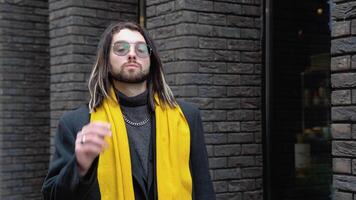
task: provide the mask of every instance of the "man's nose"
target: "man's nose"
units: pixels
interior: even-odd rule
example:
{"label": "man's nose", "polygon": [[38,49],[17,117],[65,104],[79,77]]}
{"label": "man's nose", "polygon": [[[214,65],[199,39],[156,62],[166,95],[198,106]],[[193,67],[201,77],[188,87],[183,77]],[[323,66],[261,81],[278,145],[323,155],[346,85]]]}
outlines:
{"label": "man's nose", "polygon": [[132,47],[130,47],[130,51],[128,53],[128,58],[129,60],[133,59],[136,60],[136,56],[137,56],[134,48]]}

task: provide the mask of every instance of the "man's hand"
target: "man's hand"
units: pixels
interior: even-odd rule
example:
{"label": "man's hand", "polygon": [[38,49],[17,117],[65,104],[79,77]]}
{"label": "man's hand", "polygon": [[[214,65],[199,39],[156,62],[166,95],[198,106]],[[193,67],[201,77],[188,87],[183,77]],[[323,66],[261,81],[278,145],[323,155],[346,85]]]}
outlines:
{"label": "man's hand", "polygon": [[77,135],[75,146],[75,153],[77,161],[79,171],[79,175],[82,177],[87,173],[93,162],[96,157],[108,147],[108,145],[104,138],[112,135],[110,128],[110,124],[105,122],[93,122],[84,126],[80,132]]}

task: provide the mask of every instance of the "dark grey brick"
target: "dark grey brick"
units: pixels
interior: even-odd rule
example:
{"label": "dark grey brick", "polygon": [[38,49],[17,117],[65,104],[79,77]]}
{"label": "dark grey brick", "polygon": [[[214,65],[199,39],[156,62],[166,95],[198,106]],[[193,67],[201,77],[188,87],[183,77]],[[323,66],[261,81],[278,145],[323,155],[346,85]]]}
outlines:
{"label": "dark grey brick", "polygon": [[333,172],[336,173],[349,173],[350,175],[351,171],[351,159],[339,158],[333,158]]}
{"label": "dark grey brick", "polygon": [[255,69],[254,71],[254,65],[250,63],[229,63],[227,66],[227,72],[230,73],[248,74],[250,74],[254,73]]}
{"label": "dark grey brick", "polygon": [[171,2],[165,2],[167,3],[160,4],[156,6],[156,14],[159,15],[163,15],[174,11],[175,2],[173,1],[169,1]]}
{"label": "dark grey brick", "polygon": [[198,47],[198,37],[192,36],[185,36],[181,37],[175,37],[167,39],[161,40],[155,40],[155,43],[158,49],[163,50],[167,50],[179,48],[194,48]]}
{"label": "dark grey brick", "polygon": [[227,180],[232,179],[241,178],[241,170],[238,168],[234,168],[232,169],[216,169],[214,172],[214,180]]}
{"label": "dark grey brick", "polygon": [[240,52],[236,51],[219,50],[215,50],[214,53],[214,61],[218,61],[231,62],[236,62],[240,61]]}
{"label": "dark grey brick", "polygon": [[219,75],[214,75],[213,80],[214,85],[227,85],[225,86],[232,85],[238,85],[240,82],[240,76],[238,75],[223,75],[217,74]]}
{"label": "dark grey brick", "polygon": [[246,199],[247,200],[258,200],[262,199],[262,191],[247,191],[249,192],[244,192],[243,197],[244,200]]}
{"label": "dark grey brick", "polygon": [[235,144],[233,145],[220,145],[215,147],[214,151],[214,155],[217,156],[236,156],[241,154],[241,145]]}
{"label": "dark grey brick", "polygon": [[222,121],[226,120],[226,111],[222,110],[202,110],[201,113],[202,113],[202,117],[203,121]]}
{"label": "dark grey brick", "polygon": [[248,27],[253,28],[251,27],[256,27],[256,25],[254,21],[254,18],[243,16],[228,15],[227,18],[227,25],[231,26],[244,27]]}
{"label": "dark grey brick", "polygon": [[206,73],[225,73],[226,71],[226,63],[220,62],[199,62],[199,72]]}
{"label": "dark grey brick", "polygon": [[226,14],[238,14],[236,15],[242,14],[242,12],[241,5],[237,4],[221,2],[214,2],[214,11],[219,12]]}
{"label": "dark grey brick", "polygon": [[255,41],[251,40],[228,40],[227,44],[227,48],[230,49],[234,50],[238,50],[253,51],[258,50],[258,48],[259,44]]}
{"label": "dark grey brick", "polygon": [[214,101],[214,108],[217,109],[236,109],[240,107],[240,103],[239,99],[233,98],[219,98]]}
{"label": "dark grey brick", "polygon": [[254,166],[256,162],[254,156],[240,156],[236,157],[229,157],[228,160],[228,167],[247,167]]}
{"label": "dark grey brick", "polygon": [[152,38],[157,39],[165,38],[169,38],[175,36],[176,34],[176,26],[174,25],[169,25],[171,26],[166,26],[149,30],[149,32]]}
{"label": "dark grey brick", "polygon": [[226,96],[226,87],[224,86],[199,86],[198,90],[199,92],[199,96],[202,97],[221,97]]}
{"label": "dark grey brick", "polygon": [[227,96],[238,97],[249,97],[260,96],[260,88],[258,87],[251,87],[243,86],[241,87],[227,87]]}
{"label": "dark grey brick", "polygon": [[352,129],[351,127],[352,131],[352,138],[355,139],[356,137],[356,124],[352,124]]}
{"label": "dark grey brick", "polygon": [[147,19],[147,28],[152,29],[152,28],[161,27],[163,26],[175,24],[183,22],[196,22],[198,18],[196,13],[195,12],[187,11],[174,11],[176,12],[171,12],[168,14],[150,18]]}
{"label": "dark grey brick", "polygon": [[332,91],[331,97],[331,101],[332,105],[344,105],[351,104],[351,91],[349,90],[334,90],[336,91]]}
{"label": "dark grey brick", "polygon": [[352,104],[356,104],[356,89],[353,89],[351,93],[353,94],[351,94],[352,98]]}
{"label": "dark grey brick", "polygon": [[338,57],[332,57],[331,60],[331,70],[334,71],[339,71],[346,70],[351,68],[350,56],[340,56]]}
{"label": "dark grey brick", "polygon": [[332,87],[335,88],[352,87],[356,87],[356,73],[336,73],[338,74],[333,74],[331,75],[331,79]]}
{"label": "dark grey brick", "polygon": [[146,9],[146,17],[150,18],[151,17],[156,16],[156,6],[147,6]]}
{"label": "dark grey brick", "polygon": [[354,106],[350,106],[346,107],[332,107],[331,110],[331,117],[333,121],[356,121],[356,107]]}
{"label": "dark grey brick", "polygon": [[257,75],[242,75],[240,76],[241,78],[241,85],[247,85],[252,86],[250,85],[255,85],[257,86],[261,84],[261,76]]}
{"label": "dark grey brick", "polygon": [[241,36],[241,30],[232,27],[228,27],[214,26],[213,28],[212,26],[211,34],[212,36],[222,38],[240,38]]}
{"label": "dark grey brick", "polygon": [[199,48],[216,49],[226,49],[226,39],[209,38],[201,37],[199,40]]}
{"label": "dark grey brick", "polygon": [[202,24],[217,25],[226,25],[226,15],[222,14],[210,13],[199,13],[198,18],[198,23]]}
{"label": "dark grey brick", "polygon": [[259,98],[240,98],[240,104],[241,102],[240,107],[242,109],[249,109],[260,108],[261,106],[261,99]]}
{"label": "dark grey brick", "polygon": [[198,62],[192,61],[179,61],[175,62],[166,63],[163,65],[166,74],[170,74],[185,73],[185,72],[190,73],[196,73],[198,72],[199,64]]}
{"label": "dark grey brick", "polygon": [[[158,4],[163,3],[170,1],[171,0],[148,0],[146,3],[147,6]],[[126,0],[124,1],[132,2],[132,0]]]}
{"label": "dark grey brick", "polygon": [[356,51],[354,47],[354,45],[356,42],[356,37],[346,37],[348,38],[344,38],[336,39],[332,40],[331,45],[331,53],[334,55],[341,55],[345,53],[355,53]]}
{"label": "dark grey brick", "polygon": [[218,132],[235,132],[240,131],[240,122],[230,122],[222,121],[220,122],[215,122],[214,125],[214,130]]}
{"label": "dark grey brick", "polygon": [[241,5],[241,10],[243,15],[250,16],[260,16],[262,11],[260,6],[248,5]]}
{"label": "dark grey brick", "polygon": [[187,85],[183,86],[172,86],[171,88],[173,92],[173,94],[177,97],[193,97],[198,95],[198,87],[195,85]]}
{"label": "dark grey brick", "polygon": [[352,55],[351,62],[351,67],[352,69],[356,69],[356,55],[354,55],[353,57]]}
{"label": "dark grey brick", "polygon": [[215,56],[216,56],[215,52],[211,50],[195,49],[179,49],[175,51],[175,55],[177,60],[187,60],[204,61],[216,61]]}
{"label": "dark grey brick", "polygon": [[352,8],[356,6],[356,2],[351,1],[351,2],[340,3],[338,4],[334,4],[333,9],[331,13],[332,17],[337,20],[344,20],[354,18],[356,15],[354,12],[349,12],[351,11],[350,8]]}
{"label": "dark grey brick", "polygon": [[334,175],[333,178],[333,186],[337,189],[347,191],[356,192],[356,177],[352,176],[340,175]]}
{"label": "dark grey brick", "polygon": [[355,35],[356,33],[356,20],[355,19],[351,21],[353,22],[350,24],[352,24],[351,27],[351,31],[352,35]]}
{"label": "dark grey brick", "polygon": [[175,78],[176,78],[176,83],[177,85],[194,84],[200,85],[205,84],[211,84],[213,79],[212,75],[206,74],[177,74]]}
{"label": "dark grey brick", "polygon": [[332,124],[331,126],[331,130],[333,139],[351,139],[351,125],[349,124]]}
{"label": "dark grey brick", "polygon": [[259,52],[241,52],[241,62],[259,63],[261,62],[261,53]]}
{"label": "dark grey brick", "polygon": [[244,179],[240,180],[234,181],[229,181],[228,187],[229,189],[229,191],[234,192],[243,191],[254,190],[255,188],[255,180],[253,179]]}
{"label": "dark grey brick", "polygon": [[199,11],[212,11],[213,9],[213,2],[211,1],[203,0],[198,3],[197,3],[193,0],[177,0],[175,1],[176,3],[175,8],[178,10],[183,9],[187,9]]}
{"label": "dark grey brick", "polygon": [[208,36],[212,36],[213,28],[212,26],[199,24],[195,24],[181,23],[176,26],[176,34],[179,35],[191,35]]}
{"label": "dark grey brick", "polygon": [[192,98],[179,98],[181,99],[191,103],[194,104],[201,109],[212,109],[213,107],[213,100],[210,98],[203,98],[199,97],[196,97]]}
{"label": "dark grey brick", "polygon": [[228,190],[228,185],[227,181],[215,181],[213,184],[215,193],[227,192]]}
{"label": "dark grey brick", "polygon": [[227,166],[227,158],[225,157],[218,157],[216,158],[209,158],[209,167],[213,169],[216,168],[226,168]]}
{"label": "dark grey brick", "polygon": [[260,36],[260,31],[259,29],[243,28],[240,30],[241,38],[246,39],[258,39],[262,36]]}
{"label": "dark grey brick", "polygon": [[227,114],[227,119],[230,120],[236,120],[240,121],[253,120],[254,118],[254,111],[252,110],[234,110],[232,111],[228,111]]}
{"label": "dark grey brick", "polygon": [[254,134],[252,133],[229,133],[228,136],[228,142],[231,143],[250,143],[254,142]]}
{"label": "dark grey brick", "polygon": [[245,178],[252,178],[261,177],[262,175],[262,168],[260,167],[246,167],[248,168],[243,168],[241,169],[242,177]]}
{"label": "dark grey brick", "polygon": [[338,21],[334,22],[334,23],[332,27],[332,31],[331,35],[334,37],[337,37],[349,35],[351,31],[350,24],[351,24],[350,21]]}
{"label": "dark grey brick", "polygon": [[222,133],[214,134],[216,133],[211,133],[209,134],[205,134],[205,143],[208,144],[226,144],[227,139],[226,134],[220,134]]}
{"label": "dark grey brick", "polygon": [[261,144],[242,144],[242,150],[241,155],[246,155],[261,154],[262,152],[262,148]]}
{"label": "dark grey brick", "polygon": [[355,151],[356,143],[353,141],[333,141],[332,144],[332,153],[334,156],[353,157],[356,155],[356,149]]}
{"label": "dark grey brick", "polygon": [[353,197],[352,193],[348,193],[344,192],[336,191],[333,198],[336,200],[352,200],[352,195]]}
{"label": "dark grey brick", "polygon": [[[347,159],[343,159],[346,160],[344,163],[342,163],[342,167],[339,168],[341,168],[340,171],[348,171],[346,172],[350,173],[348,169],[347,163],[348,164],[350,164],[350,163],[346,162],[346,161],[350,161]],[[352,169],[352,174],[355,175],[356,173],[356,161],[354,158],[351,163],[351,164],[351,168],[350,172]]]}
{"label": "dark grey brick", "polygon": [[238,192],[235,192],[231,193],[222,193],[218,194],[220,193],[216,194],[216,196],[217,200],[242,200],[242,193]]}

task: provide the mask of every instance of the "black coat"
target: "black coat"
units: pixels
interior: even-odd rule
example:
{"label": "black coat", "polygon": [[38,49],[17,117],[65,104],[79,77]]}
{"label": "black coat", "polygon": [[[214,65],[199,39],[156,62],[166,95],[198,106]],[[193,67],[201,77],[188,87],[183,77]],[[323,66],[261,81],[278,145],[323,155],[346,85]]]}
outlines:
{"label": "black coat", "polygon": [[[97,177],[97,171],[98,159],[97,157],[86,176],[81,178],[78,173],[75,154],[74,152],[76,135],[82,128],[82,127],[90,122],[90,114],[86,105],[80,108],[64,114],[59,122],[54,144],[55,150],[52,161],[50,164],[48,173],[43,185],[42,192],[45,200],[100,200],[100,192]],[[215,195],[209,173],[207,154],[204,140],[202,124],[199,110],[189,104],[182,102],[178,102],[188,122],[191,135],[190,167],[193,183],[192,200],[215,200]],[[143,178],[143,170],[137,162],[139,162],[137,153],[131,150],[131,161],[135,199],[138,200],[157,199],[157,192],[155,174],[155,152],[152,147],[155,146],[155,121],[153,116],[152,127],[152,134],[150,148],[150,158],[148,181],[148,185]]]}

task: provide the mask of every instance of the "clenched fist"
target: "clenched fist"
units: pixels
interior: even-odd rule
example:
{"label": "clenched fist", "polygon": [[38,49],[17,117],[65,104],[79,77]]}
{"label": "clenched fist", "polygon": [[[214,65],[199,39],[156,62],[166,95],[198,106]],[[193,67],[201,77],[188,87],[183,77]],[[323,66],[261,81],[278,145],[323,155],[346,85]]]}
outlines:
{"label": "clenched fist", "polygon": [[109,146],[105,140],[106,135],[111,137],[112,134],[110,128],[110,124],[105,122],[91,122],[83,127],[81,131],[77,135],[75,146],[75,155],[76,155],[79,172],[79,175],[82,177],[87,173],[91,166],[95,158]]}

